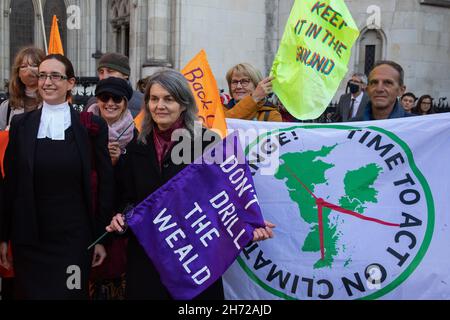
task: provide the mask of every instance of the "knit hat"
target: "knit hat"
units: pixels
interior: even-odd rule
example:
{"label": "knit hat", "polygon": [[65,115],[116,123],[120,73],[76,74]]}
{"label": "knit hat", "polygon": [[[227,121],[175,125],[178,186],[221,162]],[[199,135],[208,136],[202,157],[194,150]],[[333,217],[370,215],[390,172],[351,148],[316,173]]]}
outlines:
{"label": "knit hat", "polygon": [[128,57],[118,53],[106,53],[100,58],[98,68],[97,70],[104,67],[112,69],[120,72],[127,76],[131,75],[130,74],[130,70],[129,61]]}
{"label": "knit hat", "polygon": [[133,94],[133,90],[127,81],[123,79],[114,77],[109,77],[109,78],[101,80],[97,83],[95,94],[97,96],[103,93],[109,93],[113,95],[122,97],[126,97],[129,102]]}

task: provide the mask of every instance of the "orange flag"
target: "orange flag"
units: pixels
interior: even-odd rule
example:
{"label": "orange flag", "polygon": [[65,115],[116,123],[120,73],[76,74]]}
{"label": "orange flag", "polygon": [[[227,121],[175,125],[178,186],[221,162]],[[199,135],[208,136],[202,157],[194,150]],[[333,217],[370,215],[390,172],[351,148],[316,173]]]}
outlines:
{"label": "orange flag", "polygon": [[[217,84],[209,65],[205,51],[201,50],[185,67],[181,72],[187,80],[190,86],[198,107],[199,109],[199,117],[205,127],[211,129],[215,129],[222,137],[225,137],[227,133],[227,127]],[[136,117],[134,121],[137,128],[139,131],[144,117],[144,113],[142,110]]]}
{"label": "orange flag", "polygon": [[51,29],[48,47],[48,54],[59,54],[64,55],[64,50],[62,44],[57,21],[58,21],[56,15],[53,15],[53,19]]}
{"label": "orange flag", "polygon": [[206,52],[202,49],[185,67],[181,72],[188,81],[195,98],[199,111],[198,115],[206,128],[215,129],[221,134],[222,138],[226,136],[227,132],[227,128],[225,118],[217,84],[208,62]]}
{"label": "orange flag", "polygon": [[[145,113],[143,109],[142,108],[138,115],[134,118],[134,123],[137,130],[139,131],[141,130],[141,126],[143,122]],[[143,106],[146,108],[147,108],[147,106]]]}

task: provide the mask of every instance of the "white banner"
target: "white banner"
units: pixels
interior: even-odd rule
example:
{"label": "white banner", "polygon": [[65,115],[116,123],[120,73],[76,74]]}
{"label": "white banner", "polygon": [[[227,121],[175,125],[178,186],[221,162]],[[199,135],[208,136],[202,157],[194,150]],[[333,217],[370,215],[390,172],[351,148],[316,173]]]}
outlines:
{"label": "white banner", "polygon": [[450,113],[390,120],[333,124],[271,123],[251,121],[228,120],[228,129],[238,129],[251,169],[264,218],[276,224],[275,238],[248,246],[224,276],[225,292],[227,299],[414,299],[450,299],[450,205]]}

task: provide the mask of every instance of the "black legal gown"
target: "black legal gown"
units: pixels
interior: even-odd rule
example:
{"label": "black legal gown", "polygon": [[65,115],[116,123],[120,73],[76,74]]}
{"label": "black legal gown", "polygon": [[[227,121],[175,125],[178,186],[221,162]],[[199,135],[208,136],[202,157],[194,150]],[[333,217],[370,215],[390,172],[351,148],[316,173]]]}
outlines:
{"label": "black legal gown", "polygon": [[87,248],[92,241],[88,212],[82,189],[82,167],[79,153],[71,126],[65,132],[65,141],[52,140],[47,138],[37,140],[35,153],[34,182],[36,210],[39,229],[39,241],[31,245],[17,245],[13,247],[16,278],[16,298],[25,299],[88,299],[88,282],[90,267],[92,260],[92,251],[88,252]]}

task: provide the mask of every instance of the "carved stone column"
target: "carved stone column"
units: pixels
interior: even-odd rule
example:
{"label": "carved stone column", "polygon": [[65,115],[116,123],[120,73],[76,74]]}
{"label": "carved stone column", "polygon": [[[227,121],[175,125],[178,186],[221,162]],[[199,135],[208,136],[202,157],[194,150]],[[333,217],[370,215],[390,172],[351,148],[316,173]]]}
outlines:
{"label": "carved stone column", "polygon": [[120,53],[124,54],[122,55],[127,55],[126,50],[126,44],[127,30],[129,34],[129,29],[128,31],[124,22],[121,26],[120,33]]}
{"label": "carved stone column", "polygon": [[99,59],[101,58],[102,54],[102,6],[103,8],[102,0],[96,0],[96,6],[95,19],[96,17],[95,26],[96,26],[95,37],[96,49],[94,53],[92,53],[92,57],[97,60],[96,61],[96,66],[97,64]]}
{"label": "carved stone column", "polygon": [[171,52],[172,32],[172,5],[174,1],[168,0],[155,0],[149,3],[147,13],[147,19],[148,23],[147,28],[147,38],[146,59],[143,65],[143,77],[153,73],[157,69],[164,67],[172,67],[173,64]]}
{"label": "carved stone column", "polygon": [[10,62],[9,59],[9,43],[10,41],[9,32],[10,0],[0,1],[0,43],[2,44],[0,47],[0,92],[5,92],[4,87],[9,77],[10,70],[9,69]]}
{"label": "carved stone column", "polygon": [[[43,32],[42,27],[42,20],[43,18],[41,14],[39,3],[37,0],[33,0],[34,13],[35,17],[34,22],[34,45],[42,49],[46,52],[45,48]],[[42,3],[42,10],[44,10],[45,4],[45,0],[44,0],[40,3]]]}

